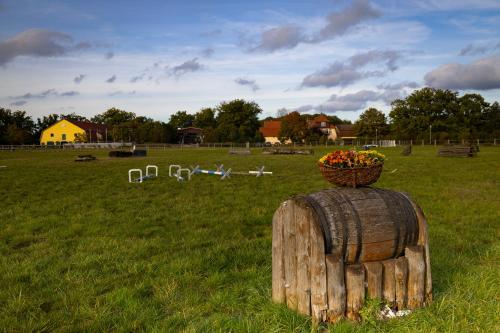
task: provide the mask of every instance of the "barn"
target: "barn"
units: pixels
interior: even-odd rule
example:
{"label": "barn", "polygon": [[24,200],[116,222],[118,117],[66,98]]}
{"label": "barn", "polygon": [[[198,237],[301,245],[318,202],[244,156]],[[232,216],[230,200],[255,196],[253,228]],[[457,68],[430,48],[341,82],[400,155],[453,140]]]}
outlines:
{"label": "barn", "polygon": [[40,139],[40,144],[45,145],[55,145],[76,142],[92,142],[107,141],[108,129],[106,125],[97,124],[90,122],[80,121],[76,121],[65,119],[63,119],[43,130]]}

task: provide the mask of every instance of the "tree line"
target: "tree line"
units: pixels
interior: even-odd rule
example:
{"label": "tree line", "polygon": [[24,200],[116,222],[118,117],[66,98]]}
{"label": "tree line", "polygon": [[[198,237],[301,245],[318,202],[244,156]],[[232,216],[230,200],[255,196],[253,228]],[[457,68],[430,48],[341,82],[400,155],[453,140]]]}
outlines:
{"label": "tree line", "polygon": [[[115,141],[131,141],[139,143],[175,143],[179,141],[177,129],[191,126],[201,128],[204,142],[261,142],[265,141],[259,130],[262,124],[258,117],[263,112],[258,103],[237,99],[227,102],[223,102],[212,108],[204,108],[193,114],[183,111],[178,111],[171,116],[168,122],[158,121],[113,107],[89,119],[78,114],[51,114],[35,120],[24,111],[0,108],[0,144],[38,144],[42,130],[62,119],[78,121],[90,121],[109,126],[108,139]],[[498,102],[489,103],[479,94],[465,94],[461,97],[455,91],[429,88],[423,88],[415,91],[404,99],[397,99],[392,102],[388,117],[381,111],[371,107],[365,110],[353,125],[359,138],[388,138],[404,140],[427,140],[430,133],[433,139],[441,140],[489,140],[493,138],[500,138],[500,107]],[[280,110],[276,118],[269,117],[263,120],[280,119],[281,123],[280,139],[296,142],[321,142],[327,139],[323,133],[309,129],[307,122],[318,114],[303,114],[293,112],[287,113]],[[352,123],[348,120],[344,120],[330,114],[327,119],[335,125]]]}
{"label": "tree line", "polygon": [[169,122],[156,121],[148,117],[138,116],[134,113],[116,108],[111,108],[102,113],[90,118],[75,114],[52,114],[39,118],[35,121],[24,111],[14,111],[4,108],[0,108],[0,144],[35,144],[39,142],[42,131],[62,119],[77,121],[87,121],[108,126],[107,140],[120,141],[129,141],[139,143],[175,143],[179,142],[178,129],[186,127],[198,127],[202,129],[202,135],[205,142],[261,142],[265,140],[259,132],[260,122],[258,117],[262,110],[258,104],[240,99],[236,99],[229,102],[223,102],[213,108],[204,108],[192,115],[185,111],[179,111],[170,116]]}
{"label": "tree line", "polygon": [[[437,140],[441,142],[446,140],[459,141],[491,140],[500,137],[500,106],[498,102],[488,103],[481,94],[469,93],[460,97],[457,91],[430,88],[426,87],[415,91],[404,99],[397,99],[392,102],[388,117],[381,111],[372,107],[366,109],[354,123],[354,130],[358,138],[367,139],[426,140]],[[327,140],[327,136],[318,131],[313,131],[307,127],[307,121],[316,115],[309,115],[292,112],[278,118],[282,121],[280,136],[280,140],[290,140],[294,142],[323,142]],[[350,123],[333,116],[327,116],[330,122],[336,125]]]}
{"label": "tree line", "polygon": [[368,108],[354,124],[359,137],[372,138],[388,138],[404,140],[437,140],[442,142],[446,140],[459,141],[491,140],[495,138],[500,138],[500,106],[498,102],[488,103],[481,94],[469,93],[459,97],[458,92],[447,90],[428,88],[423,88],[415,91],[404,99],[397,99],[392,102],[388,121],[384,114],[375,108]]}

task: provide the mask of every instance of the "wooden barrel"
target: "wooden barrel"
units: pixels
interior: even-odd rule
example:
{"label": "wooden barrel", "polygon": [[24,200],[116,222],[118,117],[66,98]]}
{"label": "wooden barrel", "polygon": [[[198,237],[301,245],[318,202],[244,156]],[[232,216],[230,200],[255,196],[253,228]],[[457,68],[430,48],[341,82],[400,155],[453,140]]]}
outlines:
{"label": "wooden barrel", "polygon": [[408,196],[402,193],[383,189],[366,187],[353,189],[354,188],[332,188],[308,195],[298,196],[290,200],[289,211],[286,219],[299,219],[304,217],[300,214],[293,216],[294,210],[298,213],[299,209],[295,210],[292,206],[307,207],[311,209],[314,223],[320,226],[323,234],[325,253],[334,255],[344,259],[345,263],[351,264],[383,260],[403,255],[405,247],[417,244],[419,233],[417,214],[415,210],[416,205],[411,202]]}

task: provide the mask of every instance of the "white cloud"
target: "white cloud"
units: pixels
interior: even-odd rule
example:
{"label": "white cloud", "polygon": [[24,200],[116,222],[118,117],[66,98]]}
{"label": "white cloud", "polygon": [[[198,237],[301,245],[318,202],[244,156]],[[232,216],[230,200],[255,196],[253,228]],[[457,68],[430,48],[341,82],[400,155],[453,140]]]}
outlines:
{"label": "white cloud", "polygon": [[[383,76],[389,71],[395,71],[397,68],[396,61],[401,58],[401,54],[396,51],[387,51],[374,50],[366,52],[360,53],[351,56],[346,63],[336,62],[320,70],[305,77],[302,82],[301,86],[306,87],[314,87],[321,86],[330,87],[339,86],[344,87],[364,78],[371,77],[379,77]],[[359,69],[374,63],[383,63],[385,68],[369,71],[362,71]]]}
{"label": "white cloud", "polygon": [[496,42],[498,43],[480,44],[469,44],[460,50],[459,54],[460,56],[473,55],[481,55],[489,52],[493,52],[499,49],[500,49],[500,42]]}
{"label": "white cloud", "polygon": [[171,69],[171,73],[176,76],[179,77],[186,74],[190,72],[195,72],[203,69],[205,67],[199,63],[198,58],[193,58],[193,59],[186,61],[183,63],[177,66],[175,66]]}
{"label": "white cloud", "polygon": [[[272,52],[282,49],[290,49],[295,47],[301,43],[318,43],[344,35],[354,27],[365,21],[379,17],[380,13],[371,6],[369,0],[354,0],[350,5],[340,10],[330,13],[326,18],[326,22],[320,30],[312,33],[312,36],[305,33],[306,27],[295,24],[286,24],[274,27],[263,31],[256,46],[249,48],[253,51],[261,51]],[[243,39],[243,44],[250,42]]]}
{"label": "white cloud", "polygon": [[72,51],[89,48],[91,45],[85,41],[77,44],[73,44],[73,39],[69,34],[41,29],[31,29],[18,34],[10,39],[4,41],[0,41],[0,65],[4,65],[19,56],[53,57],[64,55]]}
{"label": "white cloud", "polygon": [[367,90],[364,90],[349,94],[339,96],[333,93],[327,101],[318,105],[308,105],[302,106],[297,109],[299,112],[303,112],[314,111],[319,112],[332,113],[340,111],[357,111],[366,107],[367,103],[379,99],[380,95],[378,92]]}
{"label": "white cloud", "polygon": [[73,80],[75,84],[80,84],[82,81],[86,76],[85,74],[81,74],[77,76],[73,79]]}
{"label": "white cloud", "polygon": [[247,86],[251,88],[254,92],[258,90],[259,88],[260,87],[256,84],[255,80],[253,80],[242,78],[238,78],[234,81],[238,84],[243,86]]}
{"label": "white cloud", "polygon": [[114,75],[112,76],[106,80],[104,81],[107,83],[111,83],[115,82],[116,78],[117,78],[116,75]]}
{"label": "white cloud", "polygon": [[493,56],[477,60],[469,64],[465,64],[451,63],[442,65],[426,74],[424,78],[427,85],[438,88],[463,90],[467,89],[482,90],[496,89],[500,88],[500,55]]}

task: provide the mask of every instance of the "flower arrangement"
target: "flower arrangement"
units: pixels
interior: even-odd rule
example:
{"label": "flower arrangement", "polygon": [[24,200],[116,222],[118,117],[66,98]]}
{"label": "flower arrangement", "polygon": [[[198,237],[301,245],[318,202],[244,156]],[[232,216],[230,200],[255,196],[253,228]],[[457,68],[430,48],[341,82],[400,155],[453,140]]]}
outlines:
{"label": "flower arrangement", "polygon": [[381,174],[385,158],[385,156],[374,150],[358,151],[353,150],[347,151],[338,150],[330,153],[322,157],[318,162],[320,171],[324,177],[330,182],[339,186],[349,186],[356,187],[369,185],[377,181]]}
{"label": "flower arrangement", "polygon": [[384,155],[374,150],[366,150],[362,151],[348,150],[350,151],[337,150],[326,155],[322,157],[319,161],[319,165],[324,167],[343,168],[350,168],[369,167],[381,164],[383,164],[385,157]]}

